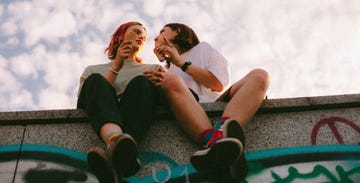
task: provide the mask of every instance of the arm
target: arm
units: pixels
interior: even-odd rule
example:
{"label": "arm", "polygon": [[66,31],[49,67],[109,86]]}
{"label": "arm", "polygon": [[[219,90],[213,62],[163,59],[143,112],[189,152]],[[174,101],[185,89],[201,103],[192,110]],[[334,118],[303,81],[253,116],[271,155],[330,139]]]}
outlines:
{"label": "arm", "polygon": [[[185,72],[189,75],[197,82],[214,91],[222,91],[224,87],[222,83],[215,75],[205,68],[202,68],[198,66],[194,65],[189,65],[186,71]],[[166,58],[176,66],[180,68],[184,65],[185,61],[181,57],[178,52],[177,45],[173,46],[172,45],[166,38],[165,41],[167,45],[159,45],[154,48],[154,52],[163,53],[165,53],[170,57]]]}
{"label": "arm", "polygon": [[[223,85],[215,75],[208,70],[197,66],[195,65],[189,65],[186,71],[185,72],[189,75],[197,82],[214,91],[222,91],[224,86]],[[185,60],[184,62],[180,57],[181,60],[179,65],[175,65],[178,66],[180,68],[185,64]]]}
{"label": "arm", "polygon": [[132,49],[131,42],[126,42],[122,44],[118,47],[116,58],[112,61],[113,63],[112,65],[107,72],[105,76],[109,83],[113,85],[117,77],[119,71],[122,67],[125,59],[126,60],[130,55],[131,57]]}

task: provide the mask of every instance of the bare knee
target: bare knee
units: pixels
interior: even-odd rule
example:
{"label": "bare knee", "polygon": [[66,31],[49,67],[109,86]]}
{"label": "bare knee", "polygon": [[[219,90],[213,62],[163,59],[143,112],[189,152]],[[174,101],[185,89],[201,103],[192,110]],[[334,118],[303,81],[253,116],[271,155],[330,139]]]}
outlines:
{"label": "bare knee", "polygon": [[260,89],[267,90],[268,87],[270,82],[270,77],[267,71],[266,71],[262,69],[257,68],[249,72],[248,76],[250,80],[258,85]]}
{"label": "bare knee", "polygon": [[176,75],[167,75],[163,82],[163,84],[161,86],[162,89],[167,92],[176,91],[181,91],[185,89],[187,89],[187,87],[184,82],[182,78],[180,76]]}

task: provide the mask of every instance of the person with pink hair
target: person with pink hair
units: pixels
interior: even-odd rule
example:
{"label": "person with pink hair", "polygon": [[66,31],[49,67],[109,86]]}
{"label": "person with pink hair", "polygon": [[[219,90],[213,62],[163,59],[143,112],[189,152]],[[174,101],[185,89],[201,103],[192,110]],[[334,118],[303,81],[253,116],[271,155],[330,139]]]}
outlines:
{"label": "person with pink hair", "polygon": [[147,70],[157,70],[163,67],[157,64],[142,64],[141,59],[137,56],[143,46],[146,39],[146,30],[142,24],[138,22],[129,22],[121,25],[113,34],[109,44],[105,51],[110,62],[102,64],[88,66],[84,71],[80,78],[80,86],[77,107],[85,110],[88,116],[89,120],[98,136],[102,139],[107,147],[106,150],[98,147],[94,147],[89,150],[87,156],[88,166],[98,179],[100,183],[115,183],[123,177],[127,177],[135,174],[141,167],[138,157],[138,150],[137,145],[144,137],[153,119],[156,106],[159,102],[159,89],[144,76],[143,72]]}

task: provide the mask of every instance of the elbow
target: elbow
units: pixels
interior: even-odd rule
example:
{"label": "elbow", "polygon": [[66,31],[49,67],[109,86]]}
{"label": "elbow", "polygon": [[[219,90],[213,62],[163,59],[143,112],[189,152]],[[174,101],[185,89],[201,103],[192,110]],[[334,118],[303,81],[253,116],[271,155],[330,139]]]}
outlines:
{"label": "elbow", "polygon": [[223,84],[213,73],[209,72],[210,74],[210,76],[206,82],[208,84],[207,87],[211,89],[213,91],[220,92],[224,89],[224,85]]}
{"label": "elbow", "polygon": [[223,84],[219,81],[217,82],[215,82],[213,86],[211,88],[212,91],[221,92],[224,88]]}

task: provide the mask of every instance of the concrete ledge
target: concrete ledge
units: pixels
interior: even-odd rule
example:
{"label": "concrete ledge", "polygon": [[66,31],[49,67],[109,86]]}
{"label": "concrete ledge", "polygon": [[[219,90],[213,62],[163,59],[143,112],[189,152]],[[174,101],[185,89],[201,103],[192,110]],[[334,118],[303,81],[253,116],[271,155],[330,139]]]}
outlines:
{"label": "concrete ledge", "polygon": [[[265,100],[258,112],[259,114],[268,113],[275,113],[308,111],[330,109],[360,107],[360,94],[350,94],[348,95],[336,95],[330,96],[308,97],[292,98],[270,99]],[[77,109],[64,109],[62,110],[50,110],[26,111],[0,112],[0,125],[20,125],[43,124],[63,123],[82,122],[87,122],[87,116],[83,110]],[[216,102],[214,103],[203,103],[201,104],[209,117],[220,116],[226,103],[222,102]],[[157,111],[156,118],[157,120],[162,119],[173,119],[172,115],[168,110],[159,107]]]}
{"label": "concrete ledge", "polygon": [[[249,122],[245,129],[246,143],[245,152],[249,161],[262,161],[264,157],[268,157],[270,162],[287,165],[285,167],[293,166],[293,159],[307,163],[307,160],[296,157],[284,161],[282,157],[277,157],[279,151],[290,149],[301,150],[302,147],[333,147],[336,153],[339,147],[356,147],[351,151],[360,154],[357,148],[360,143],[360,93],[350,95],[343,95],[312,97],[273,99],[269,99],[264,102],[256,115]],[[105,144],[99,138],[88,122],[87,115],[82,110],[71,109],[51,110],[27,111],[0,112],[0,146],[3,150],[2,159],[0,163],[0,177],[7,177],[12,178],[15,165],[19,161],[15,179],[23,180],[24,175],[37,166],[46,164],[47,168],[55,167],[59,170],[71,172],[80,168],[61,168],[65,162],[59,162],[57,156],[52,156],[47,163],[43,161],[41,153],[56,153],[69,152],[68,158],[72,158],[74,154],[82,155],[79,159],[82,171],[87,172],[88,182],[93,183],[97,182],[94,176],[88,172],[86,161],[86,151],[91,147],[97,146],[105,148]],[[156,182],[154,178],[161,180],[177,178],[184,180],[184,173],[191,174],[196,172],[190,164],[189,157],[200,147],[185,134],[169,111],[163,108],[159,108],[154,123],[150,128],[147,136],[139,145],[139,158],[143,165],[142,169],[134,176],[130,177],[129,182],[141,182],[147,180],[153,180],[147,182]],[[216,122],[220,116],[226,103],[216,102],[218,103],[205,103],[201,104],[207,113],[211,122]],[[256,174],[265,178],[252,181],[254,177],[248,176],[248,182],[265,182],[271,179],[271,175],[278,169],[270,169],[269,173],[255,169],[249,174]],[[323,154],[317,157],[320,163],[327,156]],[[359,167],[359,162],[350,164],[356,166],[348,168],[350,170]],[[27,152],[33,153],[33,158],[29,161]],[[259,153],[265,155],[254,159],[254,155]],[[304,157],[315,157],[313,152],[310,156],[306,153]],[[344,155],[333,157],[336,161]],[[51,149],[40,151],[45,147],[52,147]],[[7,154],[9,148],[16,149]],[[349,157],[349,153],[345,151],[344,156]],[[286,167],[282,172],[289,172]],[[345,162],[344,167],[350,163]]]}

